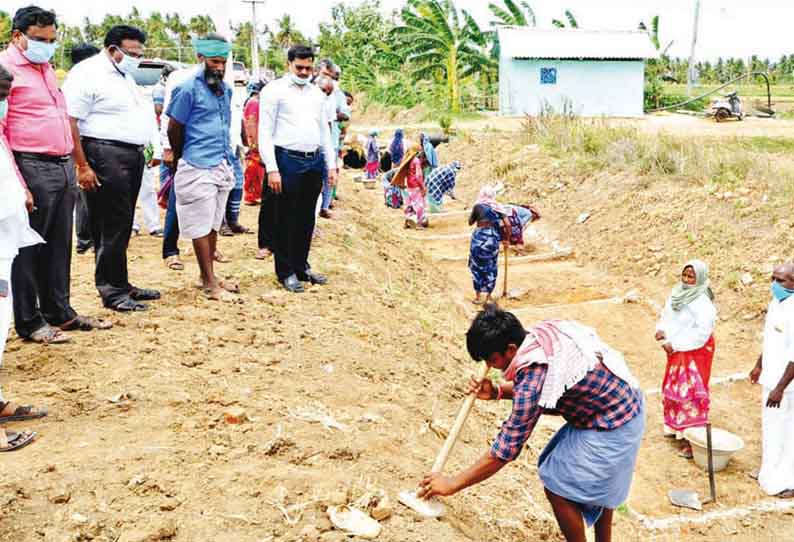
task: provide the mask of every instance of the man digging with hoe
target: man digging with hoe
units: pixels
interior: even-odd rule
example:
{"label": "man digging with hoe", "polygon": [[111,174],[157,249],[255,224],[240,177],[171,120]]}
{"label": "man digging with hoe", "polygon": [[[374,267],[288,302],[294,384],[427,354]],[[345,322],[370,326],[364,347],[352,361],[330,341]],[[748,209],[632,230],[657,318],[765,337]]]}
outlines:
{"label": "man digging with hoe", "polygon": [[473,466],[451,477],[431,472],[421,482],[418,497],[427,499],[436,496],[449,496],[491,477],[509,462],[516,459],[542,414],[561,415],[567,422],[550,441],[539,458],[539,474],[559,525],[568,542],[585,542],[585,525],[595,525],[596,541],[611,542],[612,513],[628,496],[637,456],[645,427],[644,401],[637,382],[628,370],[622,355],[601,341],[594,330],[572,321],[543,321],[526,331],[515,315],[488,304],[473,322],[467,334],[467,347],[473,359],[485,361],[488,366],[503,371],[506,382],[497,384],[489,380],[471,380],[469,391],[482,400],[512,400],[512,412],[492,446]]}

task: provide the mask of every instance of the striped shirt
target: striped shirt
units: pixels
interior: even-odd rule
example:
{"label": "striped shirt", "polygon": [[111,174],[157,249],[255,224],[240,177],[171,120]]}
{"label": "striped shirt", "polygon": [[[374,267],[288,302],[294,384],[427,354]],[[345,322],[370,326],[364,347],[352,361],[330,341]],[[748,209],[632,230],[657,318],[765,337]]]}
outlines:
{"label": "striped shirt", "polygon": [[512,461],[517,458],[533,430],[541,414],[561,415],[565,420],[576,428],[603,431],[616,429],[627,423],[641,412],[641,391],[633,389],[625,382],[609,371],[601,362],[581,380],[566,391],[558,401],[555,410],[543,409],[538,404],[548,368],[547,364],[534,364],[520,370],[514,380],[513,410],[510,416],[503,424],[501,430],[490,451],[492,457],[505,461]]}

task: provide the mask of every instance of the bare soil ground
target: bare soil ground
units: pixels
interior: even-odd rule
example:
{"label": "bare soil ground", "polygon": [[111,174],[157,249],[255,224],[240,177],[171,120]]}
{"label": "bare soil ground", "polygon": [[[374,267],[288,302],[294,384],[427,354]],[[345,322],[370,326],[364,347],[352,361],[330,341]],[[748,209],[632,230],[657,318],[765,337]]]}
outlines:
{"label": "bare soil ground", "polygon": [[[109,316],[117,326],[110,332],[77,335],[73,345],[43,348],[12,339],[1,374],[7,396],[50,406],[51,416],[28,426],[40,432],[39,440],[24,451],[0,456],[0,541],[297,541],[308,524],[316,527],[323,542],[347,539],[331,528],[324,511],[328,505],[354,502],[372,492],[385,491],[395,507],[379,541],[560,540],[536,474],[536,458],[560,422],[544,418],[520,459],[490,481],[448,500],[449,514],[441,521],[422,520],[395,502],[398,491],[411,488],[430,465],[461,403],[467,374],[474,369],[462,339],[473,311],[466,261],[438,261],[439,256],[467,256],[465,214],[434,219],[428,232],[405,232],[399,212],[384,208],[380,189],[366,190],[345,175],[339,220],[323,221],[312,259],[315,269],[329,273],[331,284],[298,297],[285,294],[275,282],[271,262],[254,261],[255,235],[222,238],[221,248],[234,261],[221,267],[222,274],[239,278],[243,292],[237,305],[209,302],[193,286],[198,270],[190,254],[185,272],[166,271],[159,258],[159,241],[144,235],[131,240],[130,265],[133,284],[161,289],[164,297],[147,313],[120,316],[103,312],[92,286],[92,257],[74,256],[74,305],[84,313]],[[464,211],[495,166],[517,159],[522,163],[506,179],[509,199],[539,201],[545,216],[525,254],[547,254],[555,242],[576,249],[575,257],[559,261],[519,263],[509,268],[510,284],[527,292],[506,304],[526,322],[549,317],[575,318],[597,328],[604,339],[623,351],[645,390],[660,386],[664,355],[652,339],[655,312],[647,303],[600,303],[636,288],[645,300],[661,303],[684,256],[685,232],[669,232],[661,204],[671,188],[612,178],[565,179],[565,191],[553,188],[561,181],[552,159],[527,150],[518,137],[483,134],[441,148],[442,161],[458,158],[465,163],[456,201],[446,209]],[[649,531],[639,518],[662,519],[681,514],[667,503],[666,490],[683,486],[707,492],[707,476],[684,459],[660,436],[661,410],[658,395],[648,395],[649,422],[631,497],[617,516],[616,541],[787,540],[792,512],[765,513]],[[741,434],[748,445],[717,478],[719,501],[709,512],[769,501],[748,476],[760,458],[759,391],[745,382],[713,386],[713,424]],[[717,293],[723,317],[717,331],[716,377],[747,370],[758,352],[763,298],[725,287],[717,280]],[[469,464],[485,450],[508,411],[508,405],[477,404],[447,469],[451,471]],[[767,260],[770,234],[761,248],[739,238],[715,257],[718,279],[726,275],[719,267],[758,252]],[[738,228],[722,201],[703,211],[703,219]],[[255,226],[256,208],[245,207],[243,223]],[[576,216],[585,209],[594,214],[584,225],[574,226]],[[227,423],[229,417],[248,418],[239,424]]]}

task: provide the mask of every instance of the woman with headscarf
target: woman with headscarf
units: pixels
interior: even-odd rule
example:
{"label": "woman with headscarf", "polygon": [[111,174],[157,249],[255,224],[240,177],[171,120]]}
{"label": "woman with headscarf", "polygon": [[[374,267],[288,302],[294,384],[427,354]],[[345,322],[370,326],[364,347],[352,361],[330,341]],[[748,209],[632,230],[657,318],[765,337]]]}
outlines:
{"label": "woman with headscarf", "polygon": [[439,162],[437,153],[434,146],[427,135],[424,133],[420,133],[420,141],[425,157],[425,166],[424,170],[425,178],[429,178],[430,174],[439,167]]}
{"label": "woman with headscarf", "polygon": [[404,137],[404,133],[402,129],[397,129],[391,142],[389,148],[392,164],[396,165],[401,164],[405,155]]}
{"label": "woman with headscarf", "polygon": [[423,168],[423,152],[418,144],[409,149],[392,180],[392,185],[406,190],[405,206],[406,228],[428,228],[428,221],[426,217],[426,201],[427,189],[424,181]]}
{"label": "woman with headscarf", "polygon": [[[703,426],[708,422],[709,406],[709,383],[715,346],[713,335],[717,313],[708,277],[708,266],[700,260],[690,260],[683,268],[680,281],[672,290],[656,328],[656,340],[661,342],[668,359],[662,387],[664,416],[664,433],[666,437],[682,439],[684,429]],[[687,441],[680,453],[685,458],[692,458],[691,447]]]}
{"label": "woman with headscarf", "polygon": [[372,130],[369,134],[369,138],[367,142],[366,151],[366,179],[376,179],[380,164],[379,148],[377,140],[378,132],[377,130]]}
{"label": "woman with headscarf", "polygon": [[496,201],[496,190],[491,184],[482,187],[477,201],[469,217],[469,225],[477,225],[471,236],[470,253],[468,265],[472,275],[475,294],[473,303],[478,305],[483,303],[481,296],[485,294],[485,303],[492,302],[492,294],[496,286],[498,271],[498,259],[502,237],[501,222],[506,213],[506,209]]}

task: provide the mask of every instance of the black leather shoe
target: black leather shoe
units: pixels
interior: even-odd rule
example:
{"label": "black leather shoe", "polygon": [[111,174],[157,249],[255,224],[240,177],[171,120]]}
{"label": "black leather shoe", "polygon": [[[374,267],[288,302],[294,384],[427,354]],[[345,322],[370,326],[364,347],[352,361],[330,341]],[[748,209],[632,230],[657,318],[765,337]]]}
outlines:
{"label": "black leather shoe", "polygon": [[305,292],[305,288],[303,286],[294,274],[283,281],[284,288],[290,292],[295,293],[301,293]]}
{"label": "black leather shoe", "polygon": [[325,285],[329,282],[326,276],[319,273],[316,273],[310,270],[309,269],[301,280],[304,282],[309,282],[313,285]]}
{"label": "black leather shoe", "polygon": [[127,298],[123,300],[118,302],[114,305],[110,307],[113,310],[119,312],[138,312],[145,311],[149,308],[144,304],[140,303],[131,298]]}
{"label": "black leather shoe", "polygon": [[151,289],[132,288],[129,295],[132,300],[139,301],[144,301],[159,300],[161,296],[159,291]]}

